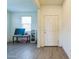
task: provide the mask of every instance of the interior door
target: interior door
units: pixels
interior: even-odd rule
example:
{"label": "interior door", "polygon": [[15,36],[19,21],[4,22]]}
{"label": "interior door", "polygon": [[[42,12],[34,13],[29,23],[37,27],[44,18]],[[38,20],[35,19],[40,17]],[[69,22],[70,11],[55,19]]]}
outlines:
{"label": "interior door", "polygon": [[58,16],[47,15],[49,16],[45,16],[45,46],[58,46],[58,27],[59,29],[58,22]]}

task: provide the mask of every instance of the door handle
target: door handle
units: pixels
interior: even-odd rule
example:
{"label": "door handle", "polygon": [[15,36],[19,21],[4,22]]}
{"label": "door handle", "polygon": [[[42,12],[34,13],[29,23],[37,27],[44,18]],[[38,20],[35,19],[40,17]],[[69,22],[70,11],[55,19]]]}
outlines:
{"label": "door handle", "polygon": [[45,31],[44,33],[46,33]]}

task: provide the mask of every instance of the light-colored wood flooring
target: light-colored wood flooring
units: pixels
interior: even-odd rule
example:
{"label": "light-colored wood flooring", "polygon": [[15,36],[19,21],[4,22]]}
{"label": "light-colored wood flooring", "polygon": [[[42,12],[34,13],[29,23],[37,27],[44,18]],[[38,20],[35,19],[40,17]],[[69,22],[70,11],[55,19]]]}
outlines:
{"label": "light-colored wood flooring", "polygon": [[67,55],[65,53],[62,48],[56,47],[48,47],[38,48],[37,49],[36,44],[24,44],[16,43],[13,45],[12,43],[8,43],[7,48],[7,59],[68,59]]}

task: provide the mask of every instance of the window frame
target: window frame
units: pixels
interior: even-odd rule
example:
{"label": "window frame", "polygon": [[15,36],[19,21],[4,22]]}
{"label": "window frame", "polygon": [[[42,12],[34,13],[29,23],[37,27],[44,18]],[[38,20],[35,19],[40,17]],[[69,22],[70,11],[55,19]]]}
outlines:
{"label": "window frame", "polygon": [[[22,23],[22,17],[31,17],[31,23],[32,23],[32,16],[21,16],[21,24],[22,24],[22,28],[24,28],[23,26],[23,23]],[[31,31],[31,27],[29,31]],[[26,32],[27,30],[25,30]],[[25,28],[25,29],[27,29]],[[25,24],[25,23],[24,23]]]}

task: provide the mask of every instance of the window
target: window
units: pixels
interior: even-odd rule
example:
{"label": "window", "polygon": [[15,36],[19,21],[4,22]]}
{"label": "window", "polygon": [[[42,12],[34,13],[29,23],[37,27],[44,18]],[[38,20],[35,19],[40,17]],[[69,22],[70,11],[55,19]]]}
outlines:
{"label": "window", "polygon": [[24,16],[20,19],[22,19],[22,27],[26,29],[26,31],[31,31],[31,21],[32,17],[30,16]]}

